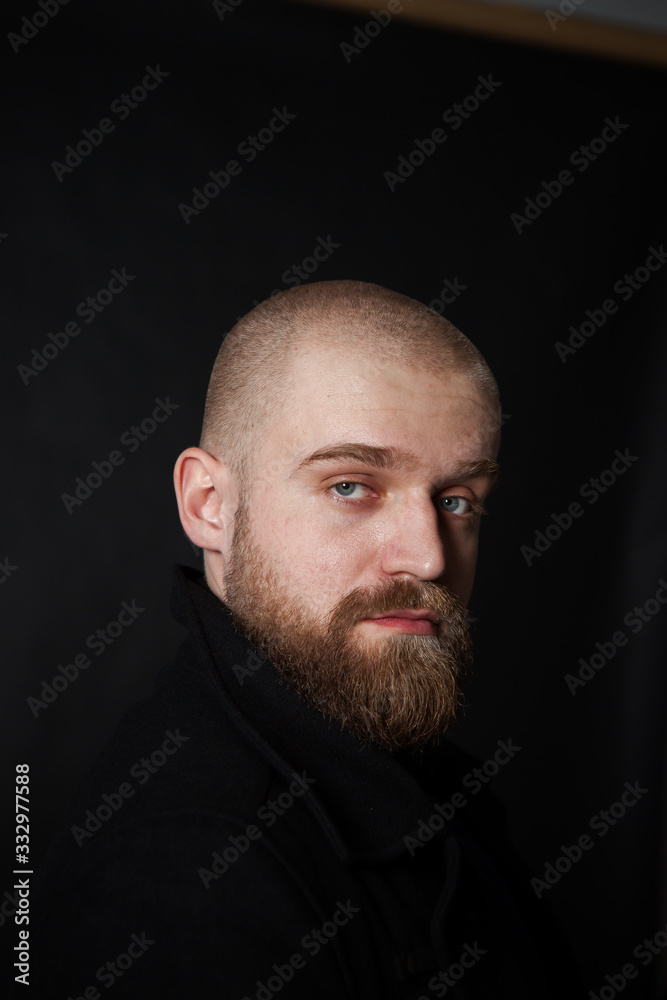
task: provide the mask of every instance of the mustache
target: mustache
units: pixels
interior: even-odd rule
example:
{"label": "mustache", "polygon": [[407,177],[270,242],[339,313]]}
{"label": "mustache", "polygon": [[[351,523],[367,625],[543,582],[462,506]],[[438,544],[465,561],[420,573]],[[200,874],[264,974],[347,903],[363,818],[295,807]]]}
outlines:
{"label": "mustache", "polygon": [[340,601],[329,617],[329,627],[336,629],[350,626],[373,615],[379,615],[397,608],[414,610],[421,609],[432,611],[437,617],[440,625],[452,621],[462,624],[467,624],[469,617],[465,606],[459,597],[445,586],[428,581],[417,583],[406,580],[395,580],[386,585],[379,585],[369,589],[357,588],[345,595]]}

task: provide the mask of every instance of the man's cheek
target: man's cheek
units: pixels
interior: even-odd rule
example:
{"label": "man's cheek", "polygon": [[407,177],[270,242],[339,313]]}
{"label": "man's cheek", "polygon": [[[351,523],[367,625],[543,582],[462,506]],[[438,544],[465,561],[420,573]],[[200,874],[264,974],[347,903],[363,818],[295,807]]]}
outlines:
{"label": "man's cheek", "polygon": [[285,529],[280,536],[280,544],[273,561],[273,567],[281,581],[293,595],[309,606],[314,606],[325,600],[328,593],[333,590],[342,573],[343,564],[333,550],[323,548],[321,541],[310,541],[301,531],[294,537]]}

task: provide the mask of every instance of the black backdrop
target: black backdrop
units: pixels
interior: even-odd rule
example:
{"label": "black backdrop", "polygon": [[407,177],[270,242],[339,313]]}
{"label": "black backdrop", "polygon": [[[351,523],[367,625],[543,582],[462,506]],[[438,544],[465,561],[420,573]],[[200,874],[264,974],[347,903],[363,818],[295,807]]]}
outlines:
{"label": "black backdrop", "polygon": [[[472,605],[477,653],[465,717],[453,738],[485,760],[508,738],[523,749],[492,781],[508,808],[513,838],[537,879],[587,832],[594,846],[540,894],[561,920],[595,994],[629,961],[638,969],[623,996],[652,997],[667,980],[663,958],[634,948],[664,931],[665,627],[659,580],[665,577],[665,318],[667,268],[638,271],[631,296],[626,281],[667,238],[663,141],[666,80],[658,71],[517,46],[391,21],[357,52],[342,49],[370,19],[294,4],[246,0],[227,11],[210,3],[70,4],[24,42],[4,44],[4,208],[0,219],[4,315],[2,383],[10,457],[6,458],[0,602],[7,619],[2,680],[3,795],[11,799],[14,763],[27,760],[32,774],[32,859],[37,862],[80,777],[128,704],[145,693],[183,635],[167,611],[172,562],[199,563],[178,522],[170,475],[178,451],[198,441],[207,376],[223,335],[254,302],[294,281],[294,264],[307,279],[361,278],[434,303],[448,279],[459,293],[441,310],[479,346],[499,380],[505,413],[501,487],[489,502]],[[117,619],[123,601],[144,609],[98,656],[85,646],[87,637]],[[179,210],[232,159],[242,168],[196,215]],[[254,158],[239,144],[268,127],[276,109],[295,116]],[[593,817],[620,800],[626,781],[646,791],[606,829]],[[442,117],[491,75],[493,90],[467,118]],[[69,170],[54,167],[105,118],[113,124]],[[50,682],[86,651],[91,662],[48,703]],[[160,82],[132,107],[112,103],[141,84],[149,67]],[[601,135],[607,118],[622,123],[605,150],[569,156]],[[87,496],[73,490],[114,452],[117,459]],[[78,304],[108,287],[114,270],[134,277],[100,296],[94,317]],[[159,399],[168,404],[163,423],[145,423],[142,441],[128,429],[150,419]],[[447,138],[421,159],[413,151],[438,127]],[[556,348],[588,319],[594,317],[564,361]],[[0,932],[15,941],[9,896],[4,896]],[[6,30],[16,32],[35,5],[17,4]],[[601,480],[605,492],[589,482],[611,468],[617,450],[632,457]],[[10,844],[4,856],[1,892],[12,887]],[[330,255],[312,271],[312,250],[324,243]],[[567,686],[596,652],[586,683]],[[600,327],[602,303],[611,298],[618,309]],[[517,220],[541,191],[533,221]],[[581,512],[568,527],[562,514],[576,501]],[[573,181],[559,192],[554,180],[567,168]]]}

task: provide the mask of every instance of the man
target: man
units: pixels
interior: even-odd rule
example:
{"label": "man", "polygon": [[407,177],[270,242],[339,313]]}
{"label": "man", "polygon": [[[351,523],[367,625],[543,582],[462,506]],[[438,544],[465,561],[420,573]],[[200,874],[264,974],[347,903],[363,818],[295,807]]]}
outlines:
{"label": "man", "polygon": [[[181,453],[173,474],[181,520],[188,537],[204,551],[204,573],[177,567],[172,608],[190,634],[174,665],[160,675],[150,698],[130,711],[78,794],[67,828],[56,839],[42,869],[37,953],[43,996],[127,997],[214,997],[229,1000],[393,998],[549,996],[550,984],[569,974],[562,954],[556,967],[544,970],[545,935],[525,912],[527,882],[503,837],[497,806],[484,795],[463,794],[462,778],[475,763],[441,739],[462,703],[461,684],[472,655],[466,610],[473,584],[481,514],[498,472],[500,412],[496,383],[477,349],[447,321],[412,299],[363,282],[337,281],[305,285],[270,298],[241,319],[223,342],[211,375],[200,446]],[[510,742],[502,750],[508,761],[516,750]]]}

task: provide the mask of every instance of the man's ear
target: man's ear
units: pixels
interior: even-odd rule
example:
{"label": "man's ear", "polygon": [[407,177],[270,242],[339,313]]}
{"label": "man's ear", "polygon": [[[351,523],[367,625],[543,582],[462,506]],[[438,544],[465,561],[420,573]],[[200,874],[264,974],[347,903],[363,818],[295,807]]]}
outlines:
{"label": "man's ear", "polygon": [[239,498],[236,480],[229,467],[207,452],[197,447],[190,447],[181,453],[176,462],[174,470],[174,483],[180,518],[184,530],[193,543],[202,549],[226,554],[230,548],[234,528],[233,524]]}

